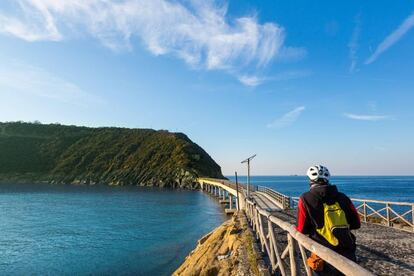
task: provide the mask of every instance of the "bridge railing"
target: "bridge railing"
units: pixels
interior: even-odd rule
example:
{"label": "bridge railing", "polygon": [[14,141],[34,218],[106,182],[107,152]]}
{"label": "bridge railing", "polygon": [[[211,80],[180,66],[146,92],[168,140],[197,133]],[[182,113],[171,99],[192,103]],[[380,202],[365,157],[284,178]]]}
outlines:
{"label": "bridge railing", "polygon": [[291,207],[292,209],[296,209],[298,206],[299,201],[299,197],[291,197]]}
{"label": "bridge railing", "polygon": [[[363,199],[351,198],[360,216],[361,220],[365,222],[379,224],[384,225],[390,227],[398,228],[407,231],[414,232],[414,203],[404,202],[396,202],[375,200]],[[299,197],[292,197],[291,200],[292,204],[292,208],[297,208]]]}
{"label": "bridge railing", "polygon": [[281,193],[277,192],[270,188],[263,186],[257,186],[257,191],[262,192],[268,195],[274,199],[282,205],[282,209],[285,210],[285,209],[289,209],[291,204],[290,201],[290,197],[287,196]]}
{"label": "bridge railing", "polygon": [[350,198],[354,203],[357,210],[361,218],[364,222],[368,222],[381,224],[390,227],[394,227],[402,229],[407,231],[414,232],[414,203],[402,202],[395,202],[375,200],[362,199]]}
{"label": "bridge railing", "polygon": [[296,230],[294,225],[282,220],[257,206],[254,202],[246,199],[246,214],[251,225],[256,234],[256,238],[260,241],[262,251],[268,255],[271,263],[272,273],[278,272],[283,276],[288,274],[295,275],[300,275],[305,274],[309,276],[313,274],[307,264],[308,252],[306,251],[314,252],[321,258],[346,275],[373,275],[373,274],[357,264],[314,241]]}

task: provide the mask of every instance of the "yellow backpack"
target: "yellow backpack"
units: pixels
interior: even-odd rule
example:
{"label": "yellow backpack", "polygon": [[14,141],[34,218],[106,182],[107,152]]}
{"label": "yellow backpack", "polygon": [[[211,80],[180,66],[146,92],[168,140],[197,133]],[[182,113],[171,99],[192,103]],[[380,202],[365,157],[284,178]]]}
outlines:
{"label": "yellow backpack", "polygon": [[343,229],[343,230],[347,229],[349,233],[349,227],[344,210],[341,208],[338,202],[333,203],[335,204],[329,205],[326,203],[323,204],[324,208],[324,225],[322,228],[316,229],[317,233],[324,237],[330,244],[334,246],[338,246],[339,242],[337,237],[333,234],[336,229]]}

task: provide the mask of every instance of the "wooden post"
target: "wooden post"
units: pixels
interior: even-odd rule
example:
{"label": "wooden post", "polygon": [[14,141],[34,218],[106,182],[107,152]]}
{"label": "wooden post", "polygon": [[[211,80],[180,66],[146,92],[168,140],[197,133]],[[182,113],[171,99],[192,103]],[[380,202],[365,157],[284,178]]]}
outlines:
{"label": "wooden post", "polygon": [[274,252],[276,256],[277,262],[277,264],[279,267],[280,272],[282,276],[285,276],[286,274],[283,262],[281,258],[277,243],[277,236],[275,232],[274,231],[272,222],[269,219],[268,222],[268,230],[270,234],[272,242],[270,246],[274,249]]}
{"label": "wooden post", "polygon": [[412,204],[412,209],[411,213],[412,221],[413,229],[412,229],[414,233],[414,204]]}
{"label": "wooden post", "polygon": [[388,228],[391,224],[390,219],[390,217],[389,205],[387,202],[386,204],[386,210],[387,224]]}
{"label": "wooden post", "polygon": [[366,207],[366,203],[367,202],[363,201],[363,216],[364,222],[367,222],[367,213],[366,210],[367,212]]}
{"label": "wooden post", "polygon": [[287,237],[288,237],[289,255],[290,265],[291,275],[294,276],[298,275],[297,272],[296,261],[295,257],[295,253],[294,240],[290,234],[288,232]]}
{"label": "wooden post", "polygon": [[414,204],[412,204],[412,208],[411,215],[412,221],[413,229],[412,229],[414,233]]}
{"label": "wooden post", "polygon": [[313,275],[310,268],[307,263],[307,258],[308,258],[305,250],[302,245],[298,243],[298,244],[302,258],[304,267],[306,271],[307,276],[311,276]]}
{"label": "wooden post", "polygon": [[[239,201],[240,197],[239,196],[238,179],[237,172],[235,172],[236,187],[236,191],[237,197],[236,195],[237,210],[240,210]],[[414,209],[414,206],[413,207]]]}

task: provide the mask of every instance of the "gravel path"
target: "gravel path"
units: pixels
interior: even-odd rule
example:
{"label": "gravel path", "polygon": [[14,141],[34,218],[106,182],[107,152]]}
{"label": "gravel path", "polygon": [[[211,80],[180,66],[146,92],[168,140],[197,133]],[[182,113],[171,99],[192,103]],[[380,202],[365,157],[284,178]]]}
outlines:
{"label": "gravel path", "polygon": [[364,267],[379,275],[414,275],[414,233],[411,233],[396,229],[385,227],[385,226],[363,223],[361,229],[354,232],[357,238],[357,255],[359,264]]}
{"label": "gravel path", "polygon": [[[361,228],[353,232],[357,238],[357,256],[359,264],[369,270],[378,275],[414,275],[414,233],[412,233],[397,229],[369,223],[362,223]],[[292,223],[296,223],[296,210],[286,212],[271,212],[275,215],[283,219]]]}

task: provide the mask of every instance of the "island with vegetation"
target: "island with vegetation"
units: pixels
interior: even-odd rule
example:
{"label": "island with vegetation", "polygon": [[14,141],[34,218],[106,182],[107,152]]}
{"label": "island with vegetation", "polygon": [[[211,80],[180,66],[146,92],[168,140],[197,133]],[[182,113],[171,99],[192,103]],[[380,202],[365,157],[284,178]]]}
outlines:
{"label": "island with vegetation", "polygon": [[201,147],[194,143],[185,135],[181,133],[174,133],[163,130],[116,128],[112,127],[94,128],[48,124],[17,122],[0,123],[0,181],[61,183],[68,184],[86,184],[129,185],[152,186],[193,189],[198,188],[196,178],[203,177],[223,178],[220,167]]}

